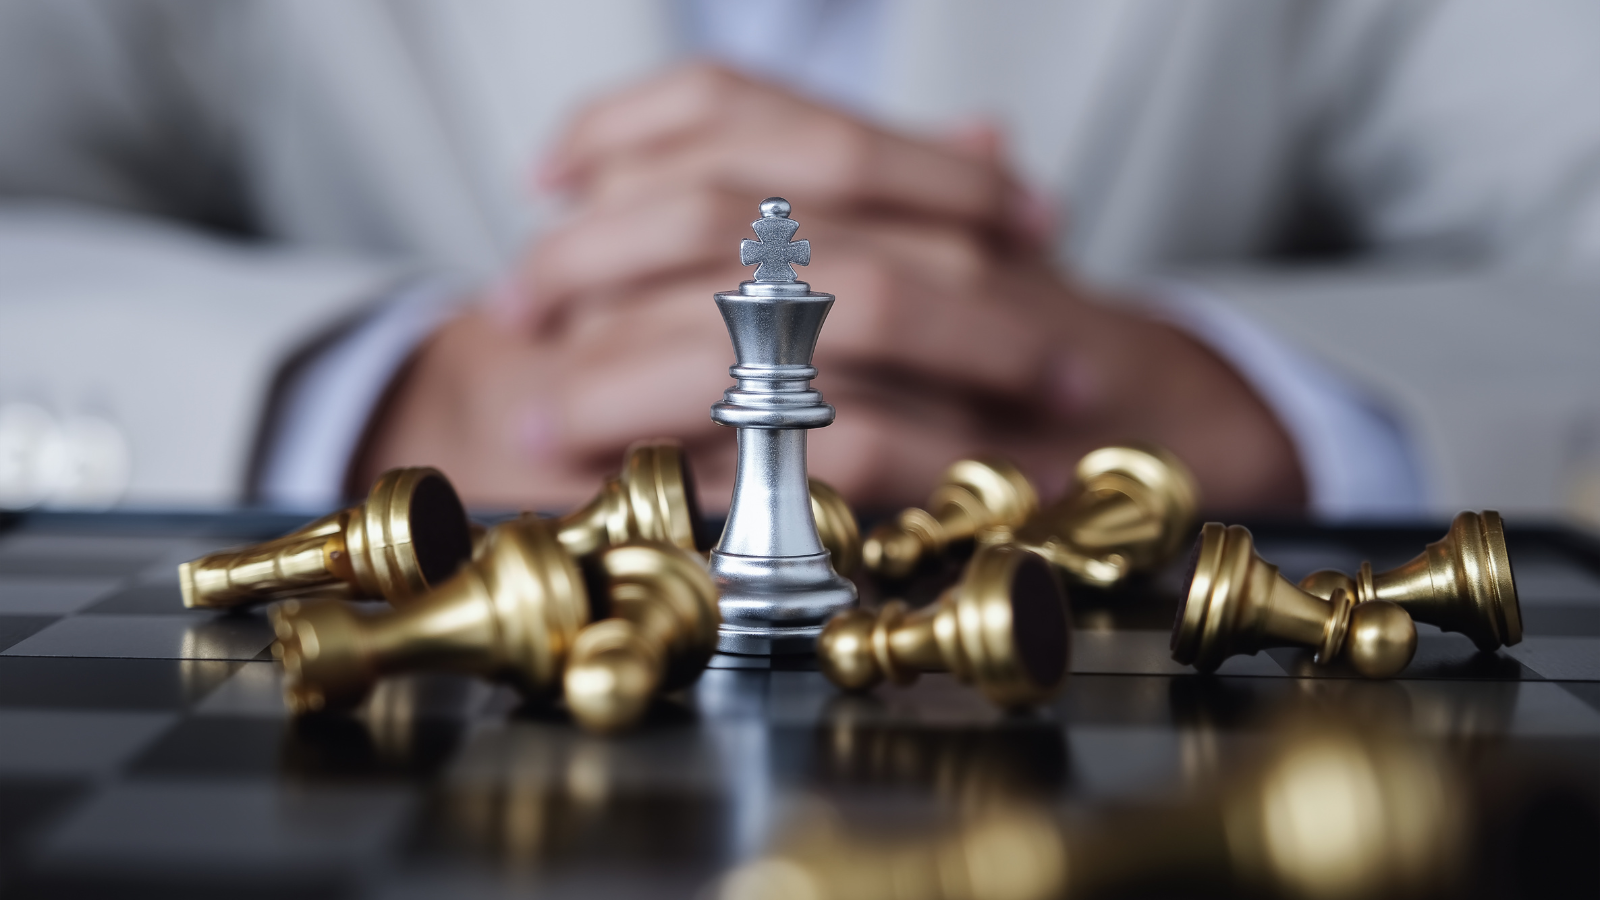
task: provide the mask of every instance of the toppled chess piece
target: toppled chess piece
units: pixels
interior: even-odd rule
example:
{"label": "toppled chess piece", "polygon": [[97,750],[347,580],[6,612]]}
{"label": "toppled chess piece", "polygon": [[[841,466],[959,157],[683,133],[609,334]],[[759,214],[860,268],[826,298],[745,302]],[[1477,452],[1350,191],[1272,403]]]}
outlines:
{"label": "toppled chess piece", "polygon": [[596,732],[618,731],[637,722],[654,696],[686,686],[701,674],[714,651],[720,619],[715,586],[700,561],[687,553],[662,553],[658,545],[630,544],[609,549],[597,562],[608,591],[611,617],[587,625],[577,634],[564,676],[565,698],[569,709],[582,726]]}
{"label": "toppled chess piece", "polygon": [[407,671],[433,669],[462,672],[511,683],[532,699],[557,694],[566,659],[578,632],[590,619],[589,597],[580,570],[543,519],[520,519],[490,528],[485,552],[432,592],[388,613],[366,613],[335,599],[290,600],[270,608],[269,615],[276,638],[272,652],[286,667],[286,702],[296,714],[356,705],[380,677]]}
{"label": "toppled chess piece", "polygon": [[817,478],[809,478],[808,483],[812,511],[820,541],[829,554],[833,570],[845,578],[853,575],[862,564],[863,546],[857,519],[845,500],[832,486]]}
{"label": "toppled chess piece", "polygon": [[817,807],[772,850],[722,877],[709,895],[726,900],[851,900],[1038,900],[1102,896],[1245,896],[1340,900],[1449,894],[1463,874],[1476,816],[1463,797],[1469,785],[1442,756],[1425,744],[1348,728],[1307,730],[1278,737],[1264,764],[1242,767],[1181,802],[1087,811],[1067,821],[1023,803],[1000,803],[931,834],[847,827],[831,809]]}
{"label": "toppled chess piece", "polygon": [[1152,445],[1119,445],[1100,448],[1082,458],[1076,468],[1074,485],[1067,495],[1038,513],[1018,532],[1017,541],[1033,546],[1075,579],[1097,587],[1109,587],[1136,573],[1155,569],[1173,557],[1191,535],[1198,504],[1198,489],[1186,466],[1170,452]]}
{"label": "toppled chess piece", "polygon": [[586,559],[607,548],[636,539],[669,543],[692,552],[703,551],[710,543],[701,533],[703,529],[691,472],[679,441],[670,438],[638,441],[627,448],[620,474],[607,477],[599,493],[588,504],[555,520],[554,527],[562,546],[575,558]]}
{"label": "toppled chess piece", "polygon": [[799,225],[790,218],[790,203],[776,196],[761,202],[761,218],[751,224],[759,239],[741,243],[741,263],[758,265],[753,279],[732,292],[715,294],[715,301],[729,331],[738,363],[728,370],[736,382],[712,408],[711,419],[718,424],[739,429],[736,481],[725,530],[710,556],[710,571],[720,590],[722,619],[718,648],[722,652],[762,655],[813,652],[817,635],[829,616],[856,603],[855,586],[836,572],[819,535],[808,488],[806,464],[806,430],[831,424],[836,413],[809,384],[817,373],[810,363],[822,325],[835,297],[810,291],[810,285],[796,280],[791,263],[810,264],[810,242],[791,240]]}
{"label": "toppled chess piece", "polygon": [[1445,537],[1428,545],[1423,553],[1395,569],[1374,575],[1370,562],[1363,561],[1355,579],[1337,570],[1320,570],[1303,578],[1299,587],[1326,599],[1342,588],[1360,603],[1383,599],[1401,606],[1415,620],[1467,635],[1484,653],[1519,643],[1522,637],[1520,610],[1501,517],[1496,511],[1473,512],[1458,513]]}
{"label": "toppled chess piece", "polygon": [[1228,657],[1280,646],[1308,646],[1316,649],[1315,662],[1323,666],[1342,658],[1359,673],[1370,678],[1392,677],[1408,665],[1416,649],[1416,629],[1410,617],[1399,606],[1381,599],[1358,604],[1346,590],[1336,590],[1330,603],[1296,586],[1254,552],[1252,535],[1245,527],[1206,523],[1196,544],[1186,596],[1178,613],[1170,646],[1175,661],[1210,673]]}
{"label": "toppled chess piece", "polygon": [[974,683],[995,704],[1011,709],[1041,703],[1057,694],[1066,681],[1070,651],[1070,628],[1065,595],[1056,574],[1039,554],[1008,543],[980,544],[960,580],[930,606],[912,613],[902,601],[892,601],[876,612],[859,609],[843,612],[829,621],[818,642],[818,658],[823,673],[837,685],[848,690],[864,690],[886,679],[898,684],[911,684],[924,671],[949,671],[963,682]]}
{"label": "toppled chess piece", "polygon": [[907,578],[923,564],[948,552],[954,546],[968,544],[985,528],[1016,529],[1038,509],[1038,497],[1034,486],[1014,464],[1002,459],[961,459],[949,467],[942,475],[925,508],[909,508],[873,530],[864,543],[862,555],[866,570],[879,577],[893,581]]}
{"label": "toppled chess piece", "polygon": [[316,590],[336,590],[353,597],[382,598],[398,603],[422,594],[447,580],[473,553],[468,519],[454,489],[442,473],[429,467],[393,469],[380,477],[363,503],[324,517],[288,535],[246,548],[216,553],[179,565],[179,576],[184,605],[190,608],[229,608]]}

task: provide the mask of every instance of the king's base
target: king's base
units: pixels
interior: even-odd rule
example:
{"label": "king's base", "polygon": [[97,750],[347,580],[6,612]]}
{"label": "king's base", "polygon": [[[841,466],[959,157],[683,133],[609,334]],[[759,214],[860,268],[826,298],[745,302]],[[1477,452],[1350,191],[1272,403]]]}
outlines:
{"label": "king's base", "polygon": [[719,589],[721,618],[717,648],[718,652],[765,656],[814,653],[816,641],[825,623],[834,615],[857,604],[856,586],[833,571],[827,552],[799,557],[756,557],[728,554],[713,550],[709,567]]}

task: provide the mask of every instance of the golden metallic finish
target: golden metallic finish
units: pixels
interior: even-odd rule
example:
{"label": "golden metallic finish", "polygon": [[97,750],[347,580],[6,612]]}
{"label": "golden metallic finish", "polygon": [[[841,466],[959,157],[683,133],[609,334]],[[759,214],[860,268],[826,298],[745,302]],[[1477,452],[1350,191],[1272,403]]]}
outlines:
{"label": "golden metallic finish", "polygon": [[1251,533],[1245,527],[1206,523],[1196,546],[1193,571],[1185,600],[1174,627],[1171,645],[1174,660],[1212,672],[1228,657],[1278,646],[1308,646],[1316,649],[1315,662],[1324,665],[1341,656],[1364,676],[1378,678],[1398,674],[1410,662],[1416,647],[1416,630],[1409,616],[1389,602],[1380,600],[1356,605],[1348,592],[1336,591],[1331,602],[1305,592],[1280,575],[1278,569],[1255,555]]}
{"label": "golden metallic finish", "polygon": [[354,705],[368,692],[375,680],[389,674],[422,669],[457,671],[508,682],[532,697],[549,696],[557,691],[566,657],[580,628],[589,620],[589,602],[580,571],[543,520],[521,519],[491,528],[485,553],[430,593],[392,612],[369,615],[335,599],[290,600],[269,610],[276,638],[272,650],[287,672],[286,701],[296,713]]}
{"label": "golden metallic finish", "polygon": [[1423,745],[1370,735],[1353,728],[1327,728],[1281,737],[1262,765],[1242,767],[1226,779],[1173,806],[1151,805],[1087,812],[1067,822],[1018,802],[997,806],[928,835],[847,827],[829,807],[814,811],[771,851],[718,880],[711,895],[724,900],[1021,900],[1093,896],[1271,896],[1323,900],[1427,895],[1453,886],[1470,839],[1463,782],[1443,758]]}
{"label": "golden metallic finish", "polygon": [[700,559],[672,545],[637,543],[611,548],[598,561],[607,586],[611,617],[587,626],[579,633],[564,675],[566,703],[574,716],[588,730],[603,732],[619,730],[637,722],[655,695],[687,686],[702,672],[714,652],[720,620],[717,589]]}
{"label": "golden metallic finish", "polygon": [[1343,588],[1359,601],[1384,600],[1400,605],[1415,620],[1467,635],[1485,653],[1522,640],[1520,609],[1500,515],[1496,511],[1468,512],[1458,514],[1445,538],[1428,545],[1423,553],[1396,569],[1374,575],[1370,562],[1363,562],[1356,578],[1334,570],[1323,570],[1310,574],[1300,582],[1301,588],[1320,597],[1331,597],[1335,590]]}
{"label": "golden metallic finish", "polygon": [[1152,445],[1121,445],[1101,448],[1088,454],[1077,464],[1074,487],[1066,496],[1034,516],[1021,531],[1017,540],[1034,546],[1077,580],[1107,588],[1134,573],[1154,569],[1174,557],[1191,534],[1198,505],[1198,489],[1186,466],[1170,452]]}
{"label": "golden metallic finish", "polygon": [[636,442],[627,449],[620,475],[608,477],[598,495],[586,505],[554,521],[559,541],[574,558],[586,559],[607,548],[637,539],[669,543],[694,553],[701,549],[698,531],[700,517],[691,474],[680,442],[671,438]]}
{"label": "golden metallic finish", "polygon": [[849,578],[861,564],[863,551],[858,522],[853,512],[838,491],[825,482],[811,477],[808,482],[813,515],[821,542],[831,555],[831,562],[835,572]]}
{"label": "golden metallic finish", "polygon": [[1037,704],[1054,696],[1064,685],[1069,668],[1070,628],[1064,593],[1052,569],[1034,552],[1009,544],[979,545],[961,580],[927,608],[912,612],[900,601],[891,601],[876,613],[859,609],[841,613],[828,622],[819,638],[818,653],[821,670],[835,684],[848,690],[864,690],[886,679],[899,684],[910,684],[924,671],[950,671],[962,682],[973,683],[995,704],[1009,708]]}
{"label": "golden metallic finish", "polygon": [[892,580],[908,578],[920,565],[946,552],[952,546],[970,541],[985,527],[1018,528],[1039,506],[1035,488],[1015,465],[1002,459],[962,459],[944,472],[925,509],[907,508],[893,520],[875,528],[863,545],[863,560],[869,573]]}
{"label": "golden metallic finish", "polygon": [[[693,478],[680,442],[674,439],[655,439],[636,442],[627,449],[620,475],[608,477],[600,492],[588,504],[555,520],[557,536],[567,551],[580,560],[591,558],[608,547],[639,540],[667,543],[692,552],[701,552],[709,548],[713,538],[702,533],[703,524],[694,488]],[[832,553],[835,570],[847,576],[859,565],[861,543],[857,521],[839,493],[822,481],[810,479],[812,510],[823,546]]]}
{"label": "golden metallic finish", "polygon": [[383,598],[397,603],[422,594],[449,577],[471,554],[469,523],[455,491],[443,474],[431,467],[393,469],[380,477],[364,503],[326,516],[286,536],[240,550],[218,552],[178,566],[184,605],[191,608],[227,608],[262,602],[308,591],[333,589],[358,597]]}

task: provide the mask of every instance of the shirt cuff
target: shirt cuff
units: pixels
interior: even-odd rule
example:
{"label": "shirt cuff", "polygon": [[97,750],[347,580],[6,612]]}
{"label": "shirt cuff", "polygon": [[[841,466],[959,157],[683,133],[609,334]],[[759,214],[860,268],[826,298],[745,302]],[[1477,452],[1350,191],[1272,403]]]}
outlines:
{"label": "shirt cuff", "polygon": [[460,309],[468,292],[462,284],[452,280],[437,279],[403,284],[385,301],[296,364],[282,384],[269,433],[263,436],[263,455],[253,493],[265,505],[302,510],[323,510],[341,502],[348,470],[374,411],[396,374],[424,339]]}
{"label": "shirt cuff", "polygon": [[1427,492],[1414,449],[1397,421],[1378,401],[1298,347],[1290,345],[1252,319],[1208,293],[1190,285],[1161,282],[1148,295],[1156,314],[1197,338],[1235,368],[1273,412],[1295,446],[1308,487],[1310,512],[1319,519],[1412,518],[1427,513]]}

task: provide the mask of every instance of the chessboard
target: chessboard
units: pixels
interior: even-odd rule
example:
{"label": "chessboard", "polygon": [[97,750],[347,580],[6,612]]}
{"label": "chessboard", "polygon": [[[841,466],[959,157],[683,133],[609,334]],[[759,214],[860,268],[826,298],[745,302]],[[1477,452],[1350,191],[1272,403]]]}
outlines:
{"label": "chessboard", "polygon": [[[1566,896],[1595,887],[1600,783],[1600,541],[1567,527],[1507,524],[1525,631],[1521,644],[1480,654],[1466,638],[1421,625],[1416,658],[1397,680],[1374,682],[1313,664],[1304,650],[1274,650],[1229,660],[1211,677],[1172,662],[1167,644],[1181,576],[1176,570],[1112,593],[1073,590],[1072,678],[1057,702],[1027,715],[1003,713],[948,676],[927,675],[910,687],[882,686],[867,696],[842,695],[806,662],[778,666],[721,656],[692,688],[655,706],[641,728],[615,738],[583,734],[559,707],[525,705],[511,689],[447,675],[404,677],[385,682],[355,714],[293,718],[286,714],[264,614],[185,611],[175,575],[178,563],[210,551],[282,533],[304,521],[280,515],[32,514],[10,517],[0,532],[0,896],[318,897],[700,896],[718,873],[762,850],[795,812],[818,799],[917,816],[959,804],[962,791],[990,777],[1063,810],[1179,792],[1255,739],[1266,717],[1337,691],[1401,717],[1417,737],[1447,747],[1496,792],[1514,796],[1473,889],[1484,896]],[[1440,522],[1376,527],[1251,523],[1260,553],[1295,579],[1318,567],[1394,566],[1445,533]]]}

